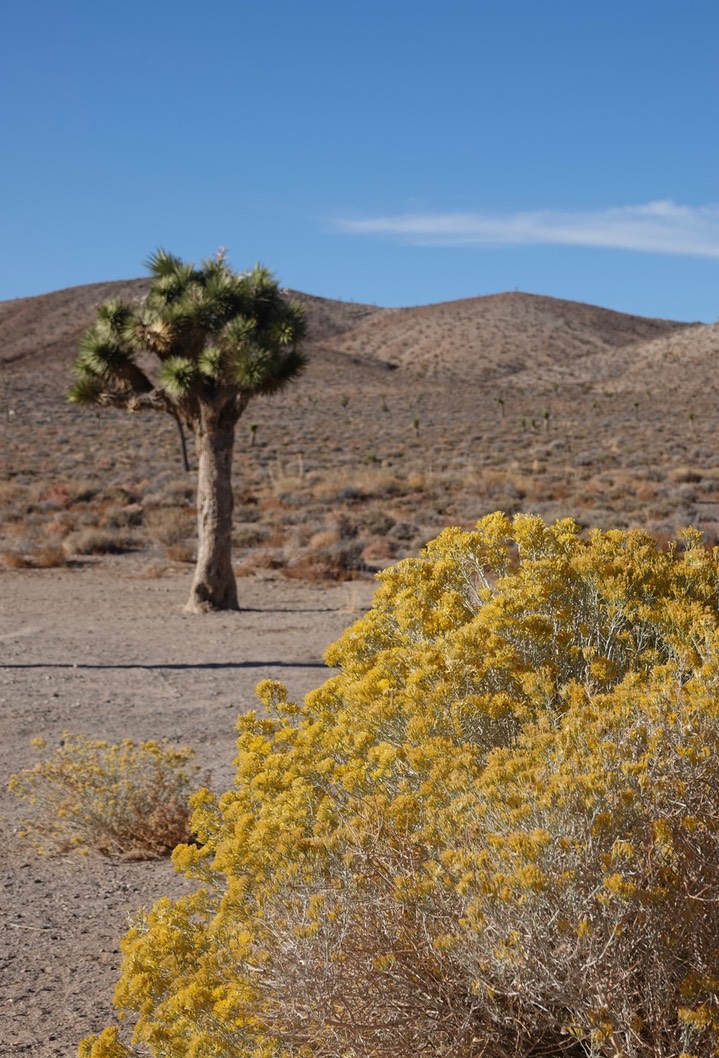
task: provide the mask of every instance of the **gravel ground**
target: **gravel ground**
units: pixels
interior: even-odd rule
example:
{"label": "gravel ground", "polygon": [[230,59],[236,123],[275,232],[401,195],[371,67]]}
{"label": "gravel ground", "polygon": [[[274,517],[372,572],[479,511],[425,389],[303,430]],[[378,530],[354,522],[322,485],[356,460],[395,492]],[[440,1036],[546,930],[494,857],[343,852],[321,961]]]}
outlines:
{"label": "gravel ground", "polygon": [[321,658],[325,647],[369,604],[374,586],[370,581],[328,586],[276,579],[247,578],[240,581],[242,612],[193,617],[180,610],[189,590],[189,571],[149,579],[142,559],[124,556],[75,569],[0,571],[0,826],[5,854],[0,865],[0,1054],[38,1058],[70,1058],[81,1038],[104,1027],[112,1018],[112,991],[120,969],[119,941],[133,913],[162,895],[178,896],[186,884],[167,861],[123,862],[63,855],[40,857],[16,834],[24,806],[6,791],[7,776],[37,759],[29,740],[41,735],[52,748],[66,730],[112,741],[166,738],[195,748],[199,765],[211,771],[211,785],[220,791],[232,783],[235,717],[254,705],[254,686],[267,676],[285,681],[295,699],[320,684],[327,674]]}

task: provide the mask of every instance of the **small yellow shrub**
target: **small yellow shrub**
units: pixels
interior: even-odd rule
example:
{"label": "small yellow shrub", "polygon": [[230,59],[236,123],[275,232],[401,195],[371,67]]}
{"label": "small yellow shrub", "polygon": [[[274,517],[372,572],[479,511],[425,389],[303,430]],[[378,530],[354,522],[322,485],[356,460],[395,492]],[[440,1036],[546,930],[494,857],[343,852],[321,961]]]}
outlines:
{"label": "small yellow shrub", "polygon": [[380,1058],[585,1054],[632,1058],[684,1053],[709,1058],[719,1051],[719,756],[719,555],[705,551],[694,533],[664,553],[642,532],[582,533],[570,520],[548,526],[534,516],[484,518],[475,531],[446,530],[422,554],[383,573],[372,610],[345,632],[326,657],[339,672],[297,707],[280,684],[266,680],[257,690],[268,714],[240,717],[236,785],[217,800],[207,790],[195,795],[193,825],[200,844],[176,849],[175,866],[199,883],[195,892],[176,901],[163,900],[137,921],[123,942],[124,964],[115,1002],[137,1020],[127,1052],[113,1033],[84,1042],[83,1058],[150,1053],[158,1058],[290,1058],[317,1054]]}
{"label": "small yellow shrub", "polygon": [[[75,849],[86,853],[90,848],[110,857],[155,858],[169,853],[175,846],[191,838],[189,798],[198,785],[198,768],[191,763],[193,750],[173,747],[166,742],[147,741],[136,744],[129,740],[113,745],[103,741],[90,740],[81,735],[65,733],[59,746],[50,757],[12,776],[9,781],[9,789],[31,806],[31,816],[26,821],[22,836],[31,838],[40,852],[46,851],[48,845],[63,850]],[[33,745],[39,752],[45,749],[45,742],[38,738]]]}

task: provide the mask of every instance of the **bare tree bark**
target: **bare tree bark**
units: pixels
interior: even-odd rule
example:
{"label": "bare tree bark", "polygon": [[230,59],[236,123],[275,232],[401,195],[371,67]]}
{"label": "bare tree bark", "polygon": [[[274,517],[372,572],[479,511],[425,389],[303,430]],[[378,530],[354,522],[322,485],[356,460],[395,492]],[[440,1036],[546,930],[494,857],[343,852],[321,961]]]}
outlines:
{"label": "bare tree bark", "polygon": [[236,583],[231,560],[231,543],[233,500],[231,476],[236,414],[231,407],[225,406],[220,412],[204,404],[195,426],[195,439],[198,462],[197,508],[198,526],[198,547],[196,568],[189,600],[185,607],[186,612],[201,613],[217,610],[239,610]]}

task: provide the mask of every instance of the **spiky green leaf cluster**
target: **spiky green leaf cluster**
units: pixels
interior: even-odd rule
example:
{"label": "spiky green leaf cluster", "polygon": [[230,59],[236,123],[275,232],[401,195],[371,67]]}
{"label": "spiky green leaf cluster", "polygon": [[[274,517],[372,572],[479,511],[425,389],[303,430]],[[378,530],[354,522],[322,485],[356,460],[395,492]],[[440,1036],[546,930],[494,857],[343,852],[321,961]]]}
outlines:
{"label": "spiky green leaf cluster", "polygon": [[174,355],[163,362],[159,375],[162,385],[173,397],[182,398],[190,395],[200,382],[201,376],[198,364],[189,358]]}
{"label": "spiky green leaf cluster", "polygon": [[87,406],[100,403],[103,391],[102,381],[100,379],[88,374],[80,377],[75,385],[71,387],[68,393],[68,399],[70,403]]}
{"label": "spiky green leaf cluster", "polygon": [[[154,390],[163,397],[153,406],[181,407],[191,420],[196,414],[197,402],[204,401],[243,408],[249,396],[275,393],[300,373],[306,363],[299,346],[306,332],[303,306],[284,297],[273,274],[260,265],[240,274],[233,272],[222,254],[206,260],[198,267],[160,248],[147,260],[153,283],[141,309],[116,299],[99,307],[95,324],[85,332],[74,368],[78,381],[70,392],[70,400],[79,403],[111,403],[137,406],[137,398]],[[138,357],[143,352],[152,353],[160,363],[155,378],[141,367]]]}

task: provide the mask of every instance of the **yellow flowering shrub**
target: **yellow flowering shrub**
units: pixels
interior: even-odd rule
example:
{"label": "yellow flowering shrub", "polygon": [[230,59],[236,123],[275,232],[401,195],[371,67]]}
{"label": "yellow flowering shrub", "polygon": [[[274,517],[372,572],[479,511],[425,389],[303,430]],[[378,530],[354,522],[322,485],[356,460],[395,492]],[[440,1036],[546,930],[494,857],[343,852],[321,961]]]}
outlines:
{"label": "yellow flowering shrub", "polygon": [[719,727],[719,555],[706,551],[692,531],[666,553],[641,532],[582,533],[571,520],[547,526],[537,517],[492,515],[473,531],[445,530],[421,555],[384,572],[372,607],[326,654],[337,673],[298,707],[278,682],[266,681],[257,689],[265,711],[240,717],[235,786],[217,799],[205,789],[194,797],[195,846],[179,846],[175,866],[197,882],[196,891],[176,901],[162,900],[136,921],[123,942],[124,964],[115,1003],[134,1020],[133,1040],[123,1044],[114,1028],[81,1044],[81,1058],[288,1058],[292,1056],[494,1056],[567,1053],[620,1056],[719,1054]]}
{"label": "yellow flowering shrub", "polygon": [[[52,847],[86,853],[91,849],[108,856],[132,858],[152,858],[168,854],[177,845],[191,838],[189,798],[198,785],[198,768],[191,763],[194,752],[186,747],[173,747],[167,742],[146,741],[138,744],[128,740],[115,744],[65,732],[58,747],[49,757],[10,777],[9,789],[29,804],[31,812],[20,835],[30,838],[41,853]],[[33,745],[40,753],[47,747],[43,739],[35,739]]]}

